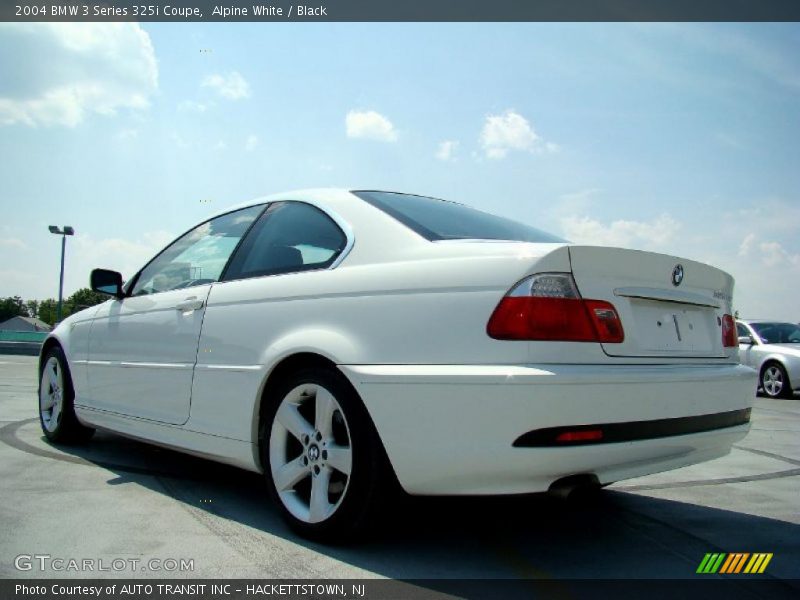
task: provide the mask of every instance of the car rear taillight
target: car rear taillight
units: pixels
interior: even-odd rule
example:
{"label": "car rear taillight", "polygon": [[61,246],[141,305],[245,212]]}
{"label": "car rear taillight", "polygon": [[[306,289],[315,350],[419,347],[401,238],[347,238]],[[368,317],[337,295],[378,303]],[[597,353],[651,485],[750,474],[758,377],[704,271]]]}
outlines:
{"label": "car rear taillight", "polygon": [[624,331],[618,315],[613,305],[605,301],[582,299],[570,273],[543,273],[526,278],[514,287],[498,304],[487,325],[487,332],[491,338],[503,340],[537,340],[621,343],[624,339]]}
{"label": "car rear taillight", "polygon": [[734,347],[738,346],[738,336],[735,323],[733,316],[729,314],[725,314],[722,318],[722,341],[724,347]]}

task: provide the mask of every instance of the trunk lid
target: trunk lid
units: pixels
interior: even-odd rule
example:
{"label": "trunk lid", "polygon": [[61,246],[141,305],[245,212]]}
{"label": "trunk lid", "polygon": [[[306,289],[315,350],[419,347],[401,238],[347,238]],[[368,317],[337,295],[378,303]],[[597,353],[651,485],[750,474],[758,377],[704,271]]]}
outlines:
{"label": "trunk lid", "polygon": [[734,279],[723,271],[702,263],[659,253],[595,246],[569,246],[572,272],[581,295],[586,298],[608,301],[615,306],[624,328],[625,338],[621,344],[602,344],[604,352],[610,356],[625,357],[693,358],[726,358],[734,349],[723,347],[721,318],[725,314],[730,314]]}

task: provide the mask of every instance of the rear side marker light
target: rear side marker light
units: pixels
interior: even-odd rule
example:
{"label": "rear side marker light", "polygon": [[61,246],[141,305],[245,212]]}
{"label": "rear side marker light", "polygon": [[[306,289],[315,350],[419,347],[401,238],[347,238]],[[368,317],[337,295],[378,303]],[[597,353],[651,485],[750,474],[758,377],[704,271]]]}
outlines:
{"label": "rear side marker light", "polygon": [[617,312],[612,304],[606,301],[582,299],[570,273],[543,273],[526,278],[514,287],[498,304],[487,325],[487,333],[491,338],[503,340],[533,340],[620,343],[624,340],[624,330]]}
{"label": "rear side marker light", "polygon": [[738,347],[738,336],[735,323],[733,316],[729,314],[724,314],[722,320],[722,341],[724,347]]}
{"label": "rear side marker light", "polygon": [[603,432],[599,429],[589,430],[568,431],[560,433],[556,438],[556,442],[566,443],[573,442],[598,441],[602,440],[603,436]]}

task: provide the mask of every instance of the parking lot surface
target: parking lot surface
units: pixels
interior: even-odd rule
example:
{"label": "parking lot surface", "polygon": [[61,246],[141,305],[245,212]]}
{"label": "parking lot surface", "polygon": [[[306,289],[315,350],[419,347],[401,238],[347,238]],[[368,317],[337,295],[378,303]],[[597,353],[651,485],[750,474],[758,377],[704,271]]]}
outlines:
{"label": "parking lot surface", "polygon": [[[566,501],[543,495],[508,498],[408,498],[397,503],[389,525],[363,544],[335,548],[309,543],[289,531],[268,499],[261,476],[99,432],[88,446],[54,447],[44,439],[37,420],[36,357],[0,355],[0,562],[1,577],[98,577],[387,578],[406,579],[476,578],[692,578],[706,552],[757,552],[774,553],[764,576],[784,581],[787,592],[800,592],[800,401],[756,399],[751,433],[728,456],[708,463],[616,484],[588,500]],[[94,560],[94,571],[55,570],[50,559]],[[97,570],[114,562],[125,569]],[[49,555],[48,559],[17,559],[21,556]],[[193,562],[181,571],[180,560]]]}

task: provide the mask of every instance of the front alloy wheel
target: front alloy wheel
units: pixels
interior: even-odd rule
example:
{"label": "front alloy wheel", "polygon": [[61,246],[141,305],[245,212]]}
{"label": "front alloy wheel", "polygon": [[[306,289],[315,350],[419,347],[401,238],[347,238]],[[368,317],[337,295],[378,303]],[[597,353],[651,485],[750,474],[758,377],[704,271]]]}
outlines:
{"label": "front alloy wheel", "polygon": [[269,490],[289,525],[303,536],[332,542],[344,542],[362,535],[383,503],[384,492],[391,486],[391,469],[371,420],[355,390],[343,375],[333,368],[307,368],[287,377],[271,391],[266,400],[261,439],[262,462],[268,481]]}
{"label": "front alloy wheel", "polygon": [[782,366],[776,363],[770,363],[763,369],[761,377],[761,385],[764,392],[769,398],[778,398],[786,396],[790,389],[787,375]]}
{"label": "front alloy wheel", "polygon": [[64,386],[64,376],[63,371],[56,356],[51,355],[47,360],[43,369],[40,387],[40,407],[41,423],[45,432],[53,433],[57,430],[62,417]]}
{"label": "front alloy wheel", "polygon": [[46,354],[41,364],[39,392],[39,408],[40,424],[43,432],[50,441],[60,443],[82,442],[87,440],[93,435],[94,430],[81,424],[76,417],[73,404],[74,398],[74,391],[66,358],[60,347],[54,346]]}

